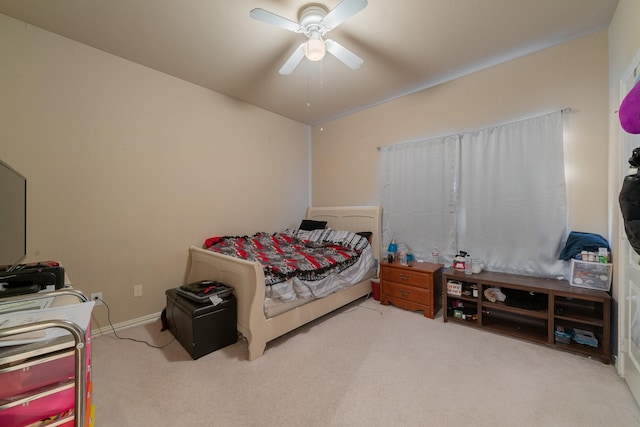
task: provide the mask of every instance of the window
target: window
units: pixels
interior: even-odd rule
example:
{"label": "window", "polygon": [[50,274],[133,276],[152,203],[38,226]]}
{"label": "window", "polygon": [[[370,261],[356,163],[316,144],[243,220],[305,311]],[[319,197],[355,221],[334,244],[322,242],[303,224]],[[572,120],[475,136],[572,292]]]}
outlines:
{"label": "window", "polygon": [[567,212],[562,133],[562,113],[558,112],[534,118],[473,132],[428,140],[382,147],[380,161],[380,197],[383,208],[383,241],[387,244],[392,238],[408,244],[416,254],[429,254],[433,248],[438,248],[442,261],[449,265],[459,250],[468,251],[475,260],[482,259],[490,270],[553,277],[562,276],[564,265],[557,258],[567,234]]}

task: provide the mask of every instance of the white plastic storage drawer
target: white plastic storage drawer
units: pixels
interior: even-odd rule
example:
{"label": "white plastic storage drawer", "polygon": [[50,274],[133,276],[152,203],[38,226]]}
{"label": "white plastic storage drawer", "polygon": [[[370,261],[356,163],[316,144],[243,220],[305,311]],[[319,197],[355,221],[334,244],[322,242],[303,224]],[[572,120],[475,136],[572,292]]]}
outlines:
{"label": "white plastic storage drawer", "polygon": [[573,286],[600,290],[609,291],[611,285],[612,275],[612,264],[608,263],[602,263],[576,260],[572,258],[571,263],[571,277],[570,284]]}

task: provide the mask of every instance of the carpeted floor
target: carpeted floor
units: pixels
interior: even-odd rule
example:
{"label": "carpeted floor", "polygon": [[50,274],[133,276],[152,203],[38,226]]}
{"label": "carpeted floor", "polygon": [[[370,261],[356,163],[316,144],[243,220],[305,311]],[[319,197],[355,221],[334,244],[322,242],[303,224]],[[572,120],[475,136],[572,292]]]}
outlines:
{"label": "carpeted floor", "polygon": [[[421,312],[409,312],[368,299],[359,301],[269,343],[263,356],[250,363],[247,359],[247,345],[243,340],[194,361],[176,340],[161,350],[106,334],[94,338],[92,350],[96,427],[182,426],[506,426],[640,426],[640,411],[625,383],[617,374],[614,366],[580,356],[442,321],[442,312],[433,320],[424,317]],[[159,321],[121,331],[117,335],[149,341],[155,345],[163,345],[173,338],[169,331],[161,332]]]}

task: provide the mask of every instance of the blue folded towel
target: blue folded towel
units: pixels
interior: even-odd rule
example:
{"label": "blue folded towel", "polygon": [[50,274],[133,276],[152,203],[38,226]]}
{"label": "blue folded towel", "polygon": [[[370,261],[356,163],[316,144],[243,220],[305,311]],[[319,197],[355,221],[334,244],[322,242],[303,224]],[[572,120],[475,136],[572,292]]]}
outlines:
{"label": "blue folded towel", "polygon": [[583,250],[593,252],[597,252],[598,248],[605,247],[610,251],[610,247],[609,244],[605,238],[598,234],[581,232],[571,231],[568,237],[565,245],[558,259],[565,260],[569,260],[573,258]]}

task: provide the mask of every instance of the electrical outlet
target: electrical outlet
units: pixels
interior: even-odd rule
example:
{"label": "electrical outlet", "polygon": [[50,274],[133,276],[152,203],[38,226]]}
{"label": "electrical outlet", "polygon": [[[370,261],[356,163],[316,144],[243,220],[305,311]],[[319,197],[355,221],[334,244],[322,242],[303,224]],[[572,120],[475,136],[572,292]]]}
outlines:
{"label": "electrical outlet", "polygon": [[103,304],[102,299],[103,299],[102,292],[98,292],[96,293],[92,293],[90,296],[91,300],[93,300],[95,301],[95,305],[101,305]]}
{"label": "electrical outlet", "polygon": [[133,288],[133,296],[136,297],[141,297],[142,295],[142,285],[135,285]]}

